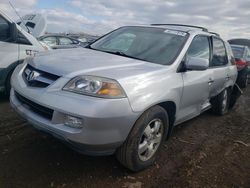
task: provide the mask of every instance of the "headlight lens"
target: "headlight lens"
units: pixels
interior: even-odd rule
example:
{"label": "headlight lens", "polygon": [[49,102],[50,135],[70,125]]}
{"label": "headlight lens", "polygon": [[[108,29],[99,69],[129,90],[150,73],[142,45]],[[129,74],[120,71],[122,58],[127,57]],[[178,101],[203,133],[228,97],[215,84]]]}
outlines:
{"label": "headlight lens", "polygon": [[66,84],[63,90],[69,91],[81,94],[94,96],[98,97],[109,98],[121,98],[126,97],[124,92],[123,90],[117,81],[110,79],[100,77],[92,76],[79,76],[75,78],[74,78]]}

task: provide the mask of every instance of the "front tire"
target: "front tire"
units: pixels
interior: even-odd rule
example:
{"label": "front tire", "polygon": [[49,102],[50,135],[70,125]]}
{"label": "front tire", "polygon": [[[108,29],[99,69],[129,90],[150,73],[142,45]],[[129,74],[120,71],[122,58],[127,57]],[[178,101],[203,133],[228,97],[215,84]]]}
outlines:
{"label": "front tire", "polygon": [[138,119],[128,137],[121,147],[117,150],[116,155],[119,162],[129,169],[133,171],[139,171],[144,169],[148,167],[154,163],[157,154],[163,142],[166,138],[169,128],[169,121],[167,112],[163,108],[159,106],[155,106],[144,112],[142,116]]}

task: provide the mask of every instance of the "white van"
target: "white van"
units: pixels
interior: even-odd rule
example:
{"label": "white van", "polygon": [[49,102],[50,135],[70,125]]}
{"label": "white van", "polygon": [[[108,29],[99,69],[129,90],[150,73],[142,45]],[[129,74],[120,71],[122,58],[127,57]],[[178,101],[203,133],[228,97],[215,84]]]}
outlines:
{"label": "white van", "polygon": [[5,14],[0,10],[0,66],[0,92],[6,92],[6,94],[9,94],[10,88],[10,78],[15,68],[18,64],[22,63],[24,59],[28,56],[32,56],[37,52],[45,50],[43,46],[39,43],[35,37],[28,33],[22,28],[13,21]]}

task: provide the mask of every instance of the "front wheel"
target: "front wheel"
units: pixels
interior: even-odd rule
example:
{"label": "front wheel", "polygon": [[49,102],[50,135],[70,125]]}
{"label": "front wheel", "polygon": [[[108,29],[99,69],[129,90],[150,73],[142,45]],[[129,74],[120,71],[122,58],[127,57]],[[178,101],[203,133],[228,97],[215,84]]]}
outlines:
{"label": "front wheel", "polygon": [[126,167],[133,171],[137,171],[142,170],[148,167],[154,163],[157,154],[163,142],[166,138],[169,127],[168,113],[160,106],[155,106],[148,110],[138,119],[128,137],[124,144],[117,150],[116,155],[118,160]]}

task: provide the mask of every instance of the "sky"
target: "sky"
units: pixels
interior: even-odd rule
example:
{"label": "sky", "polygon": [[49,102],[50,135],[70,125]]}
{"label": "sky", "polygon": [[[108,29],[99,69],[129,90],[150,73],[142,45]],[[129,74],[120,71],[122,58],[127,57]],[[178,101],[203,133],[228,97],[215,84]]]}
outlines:
{"label": "sky", "polygon": [[[220,33],[224,39],[237,38],[250,38],[250,0],[11,0],[12,4],[16,7],[20,15],[37,12],[41,13],[47,17],[48,24],[47,29],[48,32],[83,32],[96,35],[101,35],[106,33],[121,26],[128,25],[159,23],[168,23],[191,24],[207,27],[211,31]],[[17,20],[17,17],[9,4],[9,0],[0,0],[0,9],[9,15],[12,19]]]}

